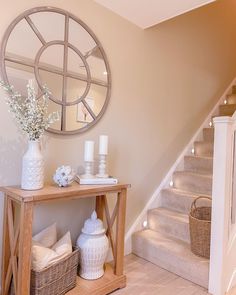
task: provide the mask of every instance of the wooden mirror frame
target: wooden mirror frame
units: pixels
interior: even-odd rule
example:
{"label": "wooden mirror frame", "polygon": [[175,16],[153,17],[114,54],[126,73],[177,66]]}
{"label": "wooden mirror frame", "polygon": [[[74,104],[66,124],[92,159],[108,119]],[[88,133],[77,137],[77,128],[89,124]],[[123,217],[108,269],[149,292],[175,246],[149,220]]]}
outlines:
{"label": "wooden mirror frame", "polygon": [[[96,124],[103,115],[108,105],[111,93],[111,73],[108,61],[104,50],[101,44],[95,35],[87,25],[81,20],[72,14],[62,9],[47,6],[45,7],[37,7],[26,11],[19,15],[9,26],[4,34],[1,46],[1,62],[0,60],[2,77],[5,82],[9,84],[6,68],[6,61],[7,61],[26,66],[30,66],[34,71],[35,78],[40,89],[42,90],[42,84],[40,80],[39,70],[41,69],[49,72],[58,74],[63,77],[62,94],[62,100],[60,101],[51,96],[50,99],[60,105],[62,109],[61,116],[61,130],[50,128],[47,131],[57,134],[63,134],[65,135],[82,133],[86,131]],[[42,44],[42,45],[37,54],[34,63],[30,63],[29,61],[18,58],[14,58],[7,56],[6,51],[8,41],[12,32],[18,23],[24,18],[34,33]],[[60,14],[65,16],[64,40],[58,40],[46,42],[33,22],[30,17],[30,15],[40,12],[50,12]],[[69,30],[69,22],[70,18],[83,27],[94,41],[96,45],[93,49],[84,55],[82,54],[80,50],[68,42]],[[85,126],[75,130],[66,131],[66,106],[77,105],[81,101],[93,119],[93,121],[89,122]],[[54,44],[64,45],[63,66],[63,70],[61,71],[54,70],[50,68],[39,66],[39,60],[41,55],[46,48],[51,45],[56,45]],[[102,56],[106,69],[107,77],[107,83],[91,78],[90,68],[86,60],[94,51],[99,49]],[[96,115],[85,100],[86,96],[90,89],[91,84],[99,85],[107,88],[105,100],[100,112]],[[86,88],[83,94],[76,100],[72,102],[66,102],[66,89],[67,77],[74,78],[78,80],[87,82]],[[78,75],[74,76],[67,71],[68,55],[68,48],[70,48],[82,59],[87,74],[87,78]],[[43,94],[41,93],[39,97]]]}

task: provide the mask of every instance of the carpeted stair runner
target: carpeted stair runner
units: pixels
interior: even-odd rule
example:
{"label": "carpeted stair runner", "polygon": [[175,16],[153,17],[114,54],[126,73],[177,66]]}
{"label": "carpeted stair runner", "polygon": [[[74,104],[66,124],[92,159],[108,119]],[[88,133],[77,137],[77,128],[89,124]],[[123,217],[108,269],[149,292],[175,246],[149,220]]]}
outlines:
{"label": "carpeted stair runner", "polygon": [[[159,266],[199,285],[208,288],[209,265],[209,260],[195,255],[190,251],[190,242],[188,216],[193,200],[200,195],[211,196],[212,190],[213,157],[214,135],[214,128],[203,128],[203,140],[194,142],[194,154],[185,156],[184,161],[184,171],[175,171],[172,176],[173,186],[162,190],[160,194],[160,207],[148,211],[147,218],[148,224],[148,228],[135,233],[132,238],[133,253]],[[220,116],[231,116],[236,109],[236,86],[233,86],[231,95],[227,96],[227,104],[220,105],[219,110]],[[209,204],[209,201],[203,201],[202,204]]]}

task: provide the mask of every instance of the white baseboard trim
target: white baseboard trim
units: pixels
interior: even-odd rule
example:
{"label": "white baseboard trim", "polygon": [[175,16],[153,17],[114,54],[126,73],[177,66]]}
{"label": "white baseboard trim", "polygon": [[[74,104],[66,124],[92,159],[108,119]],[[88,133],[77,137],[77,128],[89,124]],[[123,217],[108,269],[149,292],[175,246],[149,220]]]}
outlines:
{"label": "white baseboard trim", "polygon": [[194,141],[201,138],[203,128],[209,127],[209,123],[211,120],[212,116],[217,115],[218,106],[223,103],[227,95],[232,90],[232,86],[236,84],[236,77],[233,80],[224,92],[216,104],[206,118],[184,149],[170,169],[164,178],[154,192],[139,215],[129,229],[126,234],[125,239],[125,255],[132,253],[132,237],[133,233],[143,228],[143,223],[146,219],[148,210],[158,206],[159,196],[161,190],[168,186],[170,181],[171,181],[172,175],[175,170],[179,168],[183,165],[184,156],[190,154]]}
{"label": "white baseboard trim", "polygon": [[232,275],[227,288],[227,293],[233,288],[236,286],[236,269],[235,269]]}

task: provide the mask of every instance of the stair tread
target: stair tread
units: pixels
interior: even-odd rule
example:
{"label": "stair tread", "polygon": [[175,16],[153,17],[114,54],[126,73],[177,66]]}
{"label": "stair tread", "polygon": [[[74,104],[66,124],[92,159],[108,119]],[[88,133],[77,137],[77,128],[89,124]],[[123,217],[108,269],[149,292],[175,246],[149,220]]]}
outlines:
{"label": "stair tread", "polygon": [[201,195],[202,193],[205,194],[211,194],[212,192],[212,172],[211,174],[205,173],[201,173],[201,171],[175,171],[172,176],[174,188],[176,188],[189,192],[195,193]]}
{"label": "stair tread", "polygon": [[209,259],[202,257],[197,256],[191,252],[189,243],[185,242],[174,237],[160,232],[147,229],[135,233],[134,235],[136,235],[140,236],[144,239],[150,241],[148,242],[159,248],[168,250],[168,252],[172,252],[173,253],[177,256],[182,257],[183,260],[188,260],[192,262],[190,263],[197,263],[204,267],[208,268],[209,266]]}
{"label": "stair tread", "polygon": [[225,95],[228,97],[235,96],[236,98],[236,94],[234,93],[229,94]]}
{"label": "stair tread", "polygon": [[232,104],[226,103],[228,104],[221,104],[220,107],[235,107],[236,109],[236,104]]}
{"label": "stair tread", "polygon": [[222,104],[224,105],[220,105],[219,110],[220,111],[219,115],[222,116],[230,116],[235,112],[236,108],[236,104]]}
{"label": "stair tread", "polygon": [[173,236],[186,242],[190,242],[189,227],[189,221],[188,214],[186,213],[181,213],[166,207],[159,207],[148,211],[148,217],[147,215],[148,224],[148,228],[155,231]]}
{"label": "stair tread", "polygon": [[226,96],[227,104],[230,104],[235,103],[236,99],[236,94],[235,93],[233,94],[229,94]]}
{"label": "stair tread", "polygon": [[213,156],[198,155],[186,155],[185,157],[191,158],[195,158],[198,159],[196,158],[205,159],[213,160]]}
{"label": "stair tread", "polygon": [[213,145],[215,143],[203,140],[197,140],[199,141],[195,141],[194,143],[201,144],[209,145]]}
{"label": "stair tread", "polygon": [[186,175],[190,175],[200,177],[198,176],[210,179],[212,179],[212,174],[207,173],[203,173],[199,171],[200,172],[194,171],[188,171],[185,170],[181,171],[175,171],[174,174]]}
{"label": "stair tread", "polygon": [[205,258],[199,257],[193,254],[190,249],[190,244],[184,241],[175,238],[175,237],[156,231],[147,229],[142,231],[136,232],[133,236],[133,253],[157,265],[186,279],[191,281],[196,284],[203,286],[204,288],[208,288],[209,276],[209,260]]}
{"label": "stair tread", "polygon": [[214,129],[213,124],[212,126],[206,127],[203,128],[203,131],[209,131],[213,132]]}
{"label": "stair tread", "polygon": [[213,124],[212,126],[206,127],[203,128],[203,131],[209,131],[213,132],[214,128]]}
{"label": "stair tread", "polygon": [[[192,202],[199,196],[203,196],[207,197],[211,199],[211,195],[209,195],[201,193],[201,194],[185,191],[181,189],[173,188],[166,188],[162,190],[160,198],[160,207],[166,208],[173,211],[178,212],[185,214],[189,214]],[[208,200],[204,200],[199,203],[204,206],[206,205],[210,205]]]}
{"label": "stair tread", "polygon": [[213,157],[206,155],[208,156],[202,155],[188,155],[184,156],[184,171],[190,171],[199,173],[204,174],[212,174],[213,172]]}
{"label": "stair tread", "polygon": [[189,222],[189,218],[187,214],[182,213],[172,210],[163,207],[159,207],[154,209],[149,210],[149,214],[154,214],[159,215],[159,214],[167,216],[169,218],[175,219],[178,222],[188,223]]}
{"label": "stair tread", "polygon": [[205,194],[199,194],[192,192],[185,191],[180,189],[174,188],[164,188],[166,189],[162,189],[165,190],[172,191],[177,194],[181,196],[185,196],[196,197],[196,198],[200,196],[200,195],[203,196],[210,197],[211,199],[211,195]]}

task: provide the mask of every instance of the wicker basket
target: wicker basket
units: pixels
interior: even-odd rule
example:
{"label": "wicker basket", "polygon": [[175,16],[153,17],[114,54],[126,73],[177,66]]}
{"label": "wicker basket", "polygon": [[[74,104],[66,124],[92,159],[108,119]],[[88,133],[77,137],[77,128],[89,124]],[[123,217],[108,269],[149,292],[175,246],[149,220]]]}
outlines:
{"label": "wicker basket", "polygon": [[210,257],[210,248],[211,226],[211,207],[208,206],[196,207],[196,202],[200,200],[201,199],[207,199],[211,201],[211,198],[207,197],[197,197],[193,202],[191,206],[191,210],[189,216],[190,237],[191,243],[191,251],[195,254],[199,256],[204,257],[209,259]]}
{"label": "wicker basket", "polygon": [[[60,261],[46,268],[41,271],[31,271],[31,282],[30,295],[63,295],[71,289],[75,287],[76,285],[77,272],[79,257],[79,253],[77,249],[74,249],[73,253],[70,254]],[[14,295],[14,288],[12,283],[10,295]]]}

